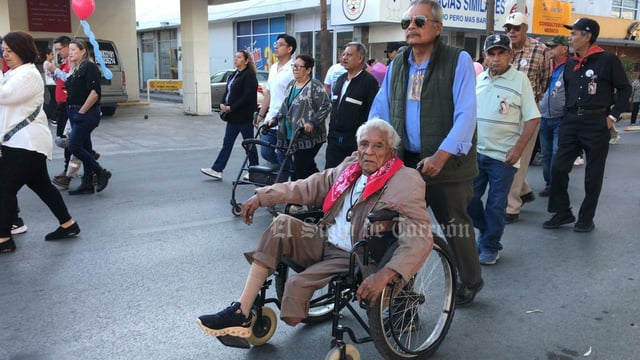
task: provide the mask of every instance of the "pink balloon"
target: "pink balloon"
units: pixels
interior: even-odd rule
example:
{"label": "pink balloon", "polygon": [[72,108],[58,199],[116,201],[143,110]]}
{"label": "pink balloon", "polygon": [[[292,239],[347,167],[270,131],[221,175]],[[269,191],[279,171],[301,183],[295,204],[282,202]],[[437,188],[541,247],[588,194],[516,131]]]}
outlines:
{"label": "pink balloon", "polygon": [[77,17],[82,20],[85,20],[90,17],[93,13],[95,9],[95,0],[72,0],[72,8]]}

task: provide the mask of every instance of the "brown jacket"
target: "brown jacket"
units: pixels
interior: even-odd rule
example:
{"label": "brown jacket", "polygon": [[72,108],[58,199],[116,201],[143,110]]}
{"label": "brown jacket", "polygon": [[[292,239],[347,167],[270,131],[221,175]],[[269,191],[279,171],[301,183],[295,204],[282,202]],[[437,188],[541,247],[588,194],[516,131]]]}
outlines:
{"label": "brown jacket", "polygon": [[[352,227],[351,231],[353,244],[363,239],[366,229],[367,216],[371,211],[386,208],[397,211],[400,215],[398,223],[398,246],[389,262],[385,266],[399,273],[405,282],[412,277],[423,263],[432,249],[433,243],[429,216],[427,212],[424,196],[425,190],[425,184],[420,175],[415,169],[403,167],[388,181],[385,187],[364,201],[358,200],[353,209]],[[293,182],[275,184],[271,186],[257,189],[256,193],[260,201],[261,206],[270,206],[285,203],[316,206],[321,207],[325,197],[334,182],[345,168],[358,159],[353,156],[347,158],[339,166],[314,174],[307,178]],[[327,227],[334,223],[334,218],[342,207],[343,203],[350,192],[348,188],[338,199],[320,221],[319,226]],[[363,269],[366,278],[374,269]]]}

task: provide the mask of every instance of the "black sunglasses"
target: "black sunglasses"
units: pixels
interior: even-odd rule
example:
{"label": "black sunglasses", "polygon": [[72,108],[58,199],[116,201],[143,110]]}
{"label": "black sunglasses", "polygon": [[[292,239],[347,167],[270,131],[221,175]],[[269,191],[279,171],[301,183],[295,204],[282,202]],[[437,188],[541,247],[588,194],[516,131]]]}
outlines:
{"label": "black sunglasses", "polygon": [[418,15],[411,18],[412,17],[403,17],[400,22],[401,27],[404,31],[405,30],[409,27],[412,21],[413,21],[415,25],[419,28],[421,28],[425,26],[428,21],[431,21],[435,23],[439,21],[432,20],[423,15]]}

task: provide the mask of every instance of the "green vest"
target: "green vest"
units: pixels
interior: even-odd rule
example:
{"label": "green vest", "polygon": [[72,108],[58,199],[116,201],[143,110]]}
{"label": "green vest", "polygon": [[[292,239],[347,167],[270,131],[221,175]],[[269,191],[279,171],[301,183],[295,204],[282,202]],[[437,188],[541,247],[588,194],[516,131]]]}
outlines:
{"label": "green vest", "polygon": [[[458,57],[461,49],[445,45],[438,37],[432,51],[426,72],[421,93],[420,121],[421,158],[432,156],[453,127],[454,112],[453,83]],[[410,50],[405,50],[397,55],[393,64],[391,77],[390,102],[390,109],[391,123],[403,140],[405,136],[405,118],[409,68],[408,58],[410,54]],[[473,134],[472,146],[467,155],[450,157],[443,167],[439,175],[434,178],[425,178],[426,183],[454,182],[473,179],[478,174],[476,152],[476,133]],[[398,156],[404,159],[404,146],[402,142],[398,148]]]}

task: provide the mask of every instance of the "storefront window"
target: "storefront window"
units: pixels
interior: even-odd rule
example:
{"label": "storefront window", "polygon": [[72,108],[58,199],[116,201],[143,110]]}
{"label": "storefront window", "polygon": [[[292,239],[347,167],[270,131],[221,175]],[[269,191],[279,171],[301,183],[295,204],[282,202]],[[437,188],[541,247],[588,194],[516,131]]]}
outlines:
{"label": "storefront window", "polygon": [[277,62],[277,58],[273,54],[273,43],[276,41],[279,34],[285,33],[286,27],[285,17],[279,17],[275,18],[264,19],[236,22],[236,50],[249,50],[253,55],[254,61],[258,70],[264,70],[268,71],[270,67],[273,63]]}
{"label": "storefront window", "polygon": [[612,16],[623,19],[627,19],[636,20],[638,19],[638,0],[612,0]]}

